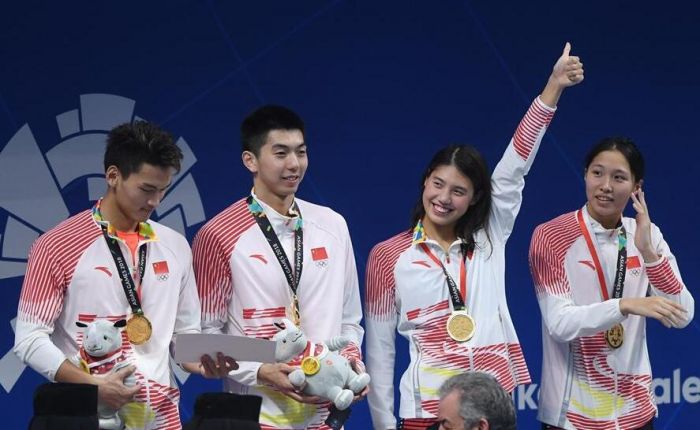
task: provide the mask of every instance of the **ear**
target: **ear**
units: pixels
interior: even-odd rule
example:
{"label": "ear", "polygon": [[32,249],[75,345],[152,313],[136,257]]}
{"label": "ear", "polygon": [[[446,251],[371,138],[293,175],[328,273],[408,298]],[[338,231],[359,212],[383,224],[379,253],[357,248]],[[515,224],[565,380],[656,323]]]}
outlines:
{"label": "ear", "polygon": [[283,323],[285,327],[285,329],[288,329],[292,327],[296,327],[294,323],[290,320],[286,318],[283,318]]}
{"label": "ear", "polygon": [[122,319],[114,323],[114,327],[121,328],[126,326],[126,320]]}
{"label": "ear", "polygon": [[76,326],[83,328],[87,327],[87,325],[86,324],[79,321],[76,321]]}
{"label": "ear", "polygon": [[281,331],[285,329],[285,325],[284,327],[283,323],[279,323],[276,322],[272,324],[279,329]]}
{"label": "ear", "polygon": [[121,173],[120,173],[118,168],[114,165],[112,165],[107,168],[105,175],[106,181],[109,187],[114,187],[117,185],[118,181],[121,177]]}
{"label": "ear", "polygon": [[481,418],[478,424],[478,429],[481,430],[489,430],[490,428],[490,426],[488,422],[485,418]]}
{"label": "ear", "polygon": [[242,161],[244,165],[251,173],[256,174],[258,171],[258,158],[250,151],[243,151],[242,156]]}
{"label": "ear", "polygon": [[642,180],[639,180],[635,185],[634,192],[639,191],[642,187],[644,182],[643,178]]}

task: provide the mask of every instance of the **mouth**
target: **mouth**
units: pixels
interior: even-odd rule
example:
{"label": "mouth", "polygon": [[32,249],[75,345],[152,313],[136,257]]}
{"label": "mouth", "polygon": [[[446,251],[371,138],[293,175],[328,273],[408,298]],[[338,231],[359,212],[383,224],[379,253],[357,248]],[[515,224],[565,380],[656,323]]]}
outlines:
{"label": "mouth", "polygon": [[300,176],[298,175],[291,175],[287,176],[283,176],[282,179],[285,182],[289,184],[295,184],[299,182],[300,180]]}
{"label": "mouth", "polygon": [[87,347],[89,348],[85,348],[88,353],[90,353],[90,355],[96,355],[93,353],[96,353],[102,351],[102,348],[100,347],[92,347],[94,348]]}
{"label": "mouth", "polygon": [[614,200],[612,197],[604,195],[599,195],[594,197],[594,198],[600,202],[605,203],[613,202]]}
{"label": "mouth", "polygon": [[293,340],[293,342],[296,342],[302,335],[301,331],[300,333],[298,333],[296,337]]}
{"label": "mouth", "polygon": [[433,213],[439,216],[447,216],[455,209],[447,207],[437,203],[433,203],[431,202]]}

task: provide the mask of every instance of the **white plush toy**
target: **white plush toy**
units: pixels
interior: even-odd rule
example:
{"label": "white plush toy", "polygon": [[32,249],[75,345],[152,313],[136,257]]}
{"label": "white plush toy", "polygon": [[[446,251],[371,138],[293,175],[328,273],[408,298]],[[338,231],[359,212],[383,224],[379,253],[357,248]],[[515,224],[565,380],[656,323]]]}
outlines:
{"label": "white plush toy", "polygon": [[[85,328],[81,347],[78,354],[70,361],[91,375],[103,375],[117,371],[129,365],[122,353],[122,336],[120,331],[126,324],[126,320],[120,320],[114,323],[104,320],[96,320],[87,324],[80,322],[76,322],[77,327]],[[120,430],[124,428],[124,420],[117,411],[105,405],[98,404],[99,428],[106,430]],[[133,373],[124,379],[124,385],[129,386],[134,386],[136,382]]]}
{"label": "white plush toy", "polygon": [[318,396],[331,401],[337,409],[344,410],[350,406],[355,394],[359,393],[370,383],[370,376],[366,373],[357,374],[352,368],[347,359],[336,352],[342,349],[349,343],[348,339],[342,336],[336,336],[319,345],[308,341],[305,334],[288,319],[283,319],[283,329],[272,338],[276,342],[275,359],[279,362],[288,363],[292,365],[300,365],[300,369],[295,370],[289,374],[289,380],[295,387],[302,387],[306,383],[303,392],[309,395]]}

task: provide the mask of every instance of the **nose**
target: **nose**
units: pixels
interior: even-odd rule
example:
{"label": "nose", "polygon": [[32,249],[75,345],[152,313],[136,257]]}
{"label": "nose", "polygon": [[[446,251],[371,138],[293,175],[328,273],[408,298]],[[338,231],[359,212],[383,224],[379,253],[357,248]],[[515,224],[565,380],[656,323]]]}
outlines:
{"label": "nose", "polygon": [[296,156],[298,155],[291,153],[287,158],[287,168],[292,171],[296,171],[298,170],[300,166],[300,162],[298,157]]}
{"label": "nose", "polygon": [[612,191],[611,178],[606,176],[607,177],[604,177],[600,187],[603,191]]}
{"label": "nose", "polygon": [[438,202],[446,204],[451,202],[451,195],[450,190],[445,187],[440,191],[440,192],[438,196]]}
{"label": "nose", "polygon": [[164,195],[165,191],[161,192],[157,192],[152,195],[148,200],[147,203],[150,207],[154,209],[157,208]]}

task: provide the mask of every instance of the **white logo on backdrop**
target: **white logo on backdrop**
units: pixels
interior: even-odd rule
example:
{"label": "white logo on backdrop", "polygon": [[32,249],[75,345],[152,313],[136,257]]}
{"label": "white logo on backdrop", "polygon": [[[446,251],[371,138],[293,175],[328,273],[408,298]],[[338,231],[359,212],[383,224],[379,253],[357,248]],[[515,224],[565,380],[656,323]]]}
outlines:
{"label": "white logo on backdrop", "polygon": [[[59,143],[44,153],[40,149],[28,124],[21,127],[0,152],[0,206],[8,215],[0,215],[0,280],[24,276],[30,246],[39,235],[70,216],[61,192],[77,180],[86,179],[89,201],[96,201],[105,192],[103,157],[107,132],[116,125],[142,119],[134,115],[135,100],[108,94],[85,94],[80,96],[80,107],[55,116],[60,138]],[[186,228],[206,220],[198,189],[190,170],[197,160],[186,141],[181,137],[176,141],[184,155],[181,171],[173,180],[173,184],[152,218],[184,234]],[[10,348],[0,360],[0,384],[9,393],[25,368],[12,352]],[[178,379],[184,383],[189,375],[177,366],[173,366]],[[15,328],[14,315],[8,315],[13,332]]]}

